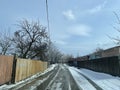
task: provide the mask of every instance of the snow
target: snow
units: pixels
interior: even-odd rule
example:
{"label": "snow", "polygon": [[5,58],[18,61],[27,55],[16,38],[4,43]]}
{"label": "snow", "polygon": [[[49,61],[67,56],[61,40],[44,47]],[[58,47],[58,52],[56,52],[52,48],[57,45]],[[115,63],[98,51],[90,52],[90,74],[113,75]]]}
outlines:
{"label": "snow", "polygon": [[[97,72],[91,70],[85,69],[81,68],[83,69],[79,69],[72,67],[69,68],[71,72],[71,69],[73,73],[74,72],[72,75],[76,78],[77,78],[75,73],[79,72],[84,75],[90,79],[100,87],[104,90],[120,90],[120,77],[116,77],[108,74]],[[78,80],[77,81],[79,84],[81,86]],[[93,90],[91,87],[90,90]],[[88,89],[83,89],[86,90]],[[80,76],[79,78],[81,78]]]}
{"label": "snow", "polygon": [[[7,90],[16,86],[17,86],[21,87],[25,85],[25,84],[30,82],[36,78],[41,76],[52,70],[56,67],[57,64],[54,64],[52,65],[42,73],[41,72],[34,75],[29,78],[26,79],[21,81],[14,84],[9,85],[5,84],[1,86],[0,85],[0,90]],[[38,83],[45,81],[48,77],[45,78],[45,79],[38,81]],[[33,88],[35,88],[35,86],[30,87]],[[33,90],[32,88],[31,90]],[[23,85],[20,85],[21,84]],[[36,86],[37,86],[37,85],[36,84]]]}
{"label": "snow", "polygon": [[90,70],[85,69],[81,69],[80,72],[90,78],[98,85],[103,89],[106,90],[120,90],[120,77],[116,77],[108,74],[95,72]]}
{"label": "snow", "polygon": [[[50,82],[48,85],[46,90],[48,89],[49,90],[49,89],[52,90],[62,90],[61,85],[63,84],[59,82],[54,82],[56,79],[61,69],[59,67],[58,71],[54,77]],[[53,86],[52,84],[53,82]],[[51,87],[51,85],[52,85],[52,86]]]}
{"label": "snow", "polygon": [[[57,75],[58,77],[60,70],[65,70],[63,69],[68,68],[73,77],[80,89],[85,90],[96,90],[96,87],[86,78],[88,78],[92,81],[98,86],[104,90],[120,90],[120,77],[113,76],[108,74],[97,72],[91,70],[80,68],[82,69],[78,69],[74,67],[70,67],[66,65],[62,66],[58,69],[58,71],[51,82],[49,83],[48,88],[50,88],[52,90],[62,90],[62,82],[59,82],[62,81],[63,78],[59,78],[59,81],[56,80],[57,77],[58,79]],[[11,88],[16,86],[21,87],[25,85],[25,84],[30,82],[36,78],[47,73],[48,72],[52,70],[56,67],[57,64],[54,64],[52,65],[46,70],[42,73],[37,73],[37,74],[32,76],[29,78],[19,82],[15,84],[9,85],[5,85],[7,84],[0,86],[0,90],[7,90]],[[47,77],[41,80],[39,80],[31,86],[30,85],[29,90],[37,90],[37,88],[35,88],[49,78],[50,75],[47,76]],[[72,89],[70,85],[70,82],[68,82],[69,88],[69,90],[73,90]]]}
{"label": "snow", "polygon": [[[59,82],[57,83],[53,83],[53,87],[52,85],[51,90],[62,90],[61,85],[63,84]],[[49,90],[49,89],[48,88],[48,90]]]}
{"label": "snow", "polygon": [[88,90],[89,87],[91,90],[96,90],[88,81],[88,79],[87,81],[85,77],[84,79],[84,77],[74,70],[74,68],[69,68],[70,71],[74,79],[78,85],[80,89],[81,88],[83,90]]}
{"label": "snow", "polygon": [[28,90],[37,90],[37,86],[38,86],[49,78],[50,75],[47,76],[47,77],[41,80],[39,80],[34,84],[31,86],[30,86]]}

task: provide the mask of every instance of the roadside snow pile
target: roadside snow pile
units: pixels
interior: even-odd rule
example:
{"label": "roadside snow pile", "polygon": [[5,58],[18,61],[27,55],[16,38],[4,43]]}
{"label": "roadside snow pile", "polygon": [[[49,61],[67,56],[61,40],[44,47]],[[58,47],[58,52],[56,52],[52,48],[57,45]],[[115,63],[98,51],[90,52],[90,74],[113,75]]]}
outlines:
{"label": "roadside snow pile", "polygon": [[80,89],[81,88],[83,90],[89,90],[87,89],[92,90],[96,90],[88,81],[88,80],[77,72],[76,73],[76,69],[75,71],[73,67],[69,67],[69,70],[73,77]]}
{"label": "roadside snow pile", "polygon": [[116,77],[108,74],[96,72],[89,70],[85,69],[81,69],[78,71],[81,71],[79,72],[83,74],[92,80],[103,89],[106,90],[120,90],[120,77]]}
{"label": "roadside snow pile", "polygon": [[[1,86],[0,85],[0,90],[7,90],[16,86],[19,86],[20,84],[20,87],[24,86],[25,84],[30,82],[36,78],[41,76],[52,70],[56,67],[57,64],[54,64],[52,65],[42,73],[41,72],[34,75],[29,78],[26,79],[21,81],[14,84],[9,85],[5,84]],[[21,86],[21,84],[22,84],[22,85]]]}
{"label": "roadside snow pile", "polygon": [[43,73],[40,74],[42,75],[54,69],[57,65],[58,64],[54,64],[50,65]]}
{"label": "roadside snow pile", "polygon": [[[80,73],[84,75],[90,79],[100,87],[104,90],[120,90],[120,77],[116,77],[108,74],[97,72],[86,69],[81,68],[83,69],[79,69],[72,67],[70,67],[70,71],[72,69],[73,72],[74,70],[73,76],[76,76],[74,75],[75,71]],[[88,90],[86,89],[85,89],[83,90]],[[92,89],[91,89],[89,90],[94,90]],[[79,78],[81,78],[80,76]]]}

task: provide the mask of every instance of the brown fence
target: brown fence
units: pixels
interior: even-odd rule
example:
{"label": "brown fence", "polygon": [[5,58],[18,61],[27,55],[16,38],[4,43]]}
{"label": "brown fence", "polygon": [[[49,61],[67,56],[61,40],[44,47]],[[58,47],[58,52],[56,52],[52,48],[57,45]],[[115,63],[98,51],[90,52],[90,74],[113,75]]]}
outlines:
{"label": "brown fence", "polygon": [[13,60],[13,56],[8,56],[0,55],[0,85],[5,83],[10,82],[12,77],[10,76],[12,76],[12,72]]}
{"label": "brown fence", "polygon": [[47,69],[47,67],[48,63],[46,62],[36,60],[32,60],[26,59],[15,58],[12,56],[8,56],[0,55],[0,85],[2,85],[2,84],[10,82],[13,83],[20,81],[29,77],[37,73],[42,72],[46,69]]}
{"label": "brown fence", "polygon": [[47,62],[45,62],[34,60],[22,59],[18,58],[17,61],[16,68],[15,81],[16,82],[17,82],[31,76],[39,72],[40,72],[44,71],[47,67]]}

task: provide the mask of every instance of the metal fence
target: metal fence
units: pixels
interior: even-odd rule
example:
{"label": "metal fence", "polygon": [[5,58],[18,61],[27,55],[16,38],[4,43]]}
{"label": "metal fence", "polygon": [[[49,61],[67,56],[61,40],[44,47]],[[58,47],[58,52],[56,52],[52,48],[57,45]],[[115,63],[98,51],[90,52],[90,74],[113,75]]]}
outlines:
{"label": "metal fence", "polygon": [[48,63],[46,62],[45,62],[38,60],[34,60],[24,59],[16,58],[12,56],[8,56],[0,55],[0,85],[7,83],[15,83],[22,80],[27,78],[37,73],[42,72],[46,69],[47,69],[47,67]]}
{"label": "metal fence", "polygon": [[77,61],[77,66],[80,68],[85,68],[93,70],[98,72],[102,72],[117,76],[120,76],[120,60],[118,56],[113,56],[115,57],[109,57],[96,59],[92,60],[82,61]]}

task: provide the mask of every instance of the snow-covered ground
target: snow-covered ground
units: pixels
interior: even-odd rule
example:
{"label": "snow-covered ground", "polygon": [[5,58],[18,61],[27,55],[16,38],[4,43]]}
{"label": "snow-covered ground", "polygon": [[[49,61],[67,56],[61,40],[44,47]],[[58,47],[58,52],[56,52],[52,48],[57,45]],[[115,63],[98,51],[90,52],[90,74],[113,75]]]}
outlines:
{"label": "snow-covered ground", "polygon": [[[5,84],[1,86],[0,85],[0,90],[8,90],[13,87],[18,86],[21,84],[23,85],[19,87],[21,87],[25,85],[25,84],[30,82],[36,78],[41,76],[52,70],[56,67],[57,64],[54,64],[52,65],[42,73],[41,72],[34,75],[29,78],[26,79],[14,84],[9,85]],[[42,80],[37,83],[42,83],[45,79]],[[37,85],[36,84],[36,86],[37,86]],[[35,88],[35,87],[34,86],[34,88]]]}
{"label": "snow-covered ground", "polygon": [[76,72],[75,68],[71,67],[69,69],[74,79],[75,80],[79,87],[80,88],[83,90],[88,90],[88,88],[91,90],[97,90],[93,87],[95,86],[90,85],[92,84],[88,82],[88,80],[77,72]]}
{"label": "snow-covered ground", "polygon": [[[55,90],[56,89],[56,90],[62,90],[60,86],[61,86],[62,83],[61,82],[58,82],[59,81],[55,82],[56,78],[59,76],[59,73],[61,69],[59,68],[55,76],[54,77],[50,82],[48,85],[46,90],[48,89],[48,90]],[[55,83],[54,82],[55,82]],[[53,84],[53,85],[52,85]]]}
{"label": "snow-covered ground", "polygon": [[66,69],[66,66],[62,64],[59,64],[59,67],[56,73],[53,78],[52,78],[50,82],[45,90],[81,90],[79,88],[72,77],[72,76],[69,71],[67,67]]}
{"label": "snow-covered ground", "polygon": [[84,90],[89,90],[87,89],[91,90],[95,90],[95,88],[91,85],[90,84],[88,81],[89,80],[86,80],[84,76],[80,75],[83,74],[84,75],[93,81],[93,82],[104,90],[120,90],[120,77],[116,77],[108,74],[97,72],[86,69],[78,69],[74,67],[69,67],[69,69],[74,78],[79,86]]}
{"label": "snow-covered ground", "polygon": [[[35,83],[28,86],[29,89],[22,89],[25,90],[37,90],[37,86],[42,85],[42,83],[45,83],[43,82],[50,79],[49,85],[48,83],[45,87],[45,88],[51,90],[120,90],[120,77],[116,77],[108,74],[97,72],[86,69],[80,68],[82,69],[78,69],[74,67],[70,67],[64,64],[65,65],[61,64],[54,64],[51,66],[46,70],[42,73],[39,73],[35,75],[30,77],[31,78],[26,79],[15,84],[9,85],[5,85],[7,84],[0,86],[0,90],[9,90],[11,88],[16,87],[20,88],[27,84],[28,83],[32,82],[33,79],[34,81],[34,79],[43,75],[48,75],[43,78],[44,79],[40,79],[36,81],[35,82]],[[16,89],[17,88],[13,89],[16,90]],[[57,67],[59,68],[54,68]],[[53,72],[48,72],[51,71]]]}

